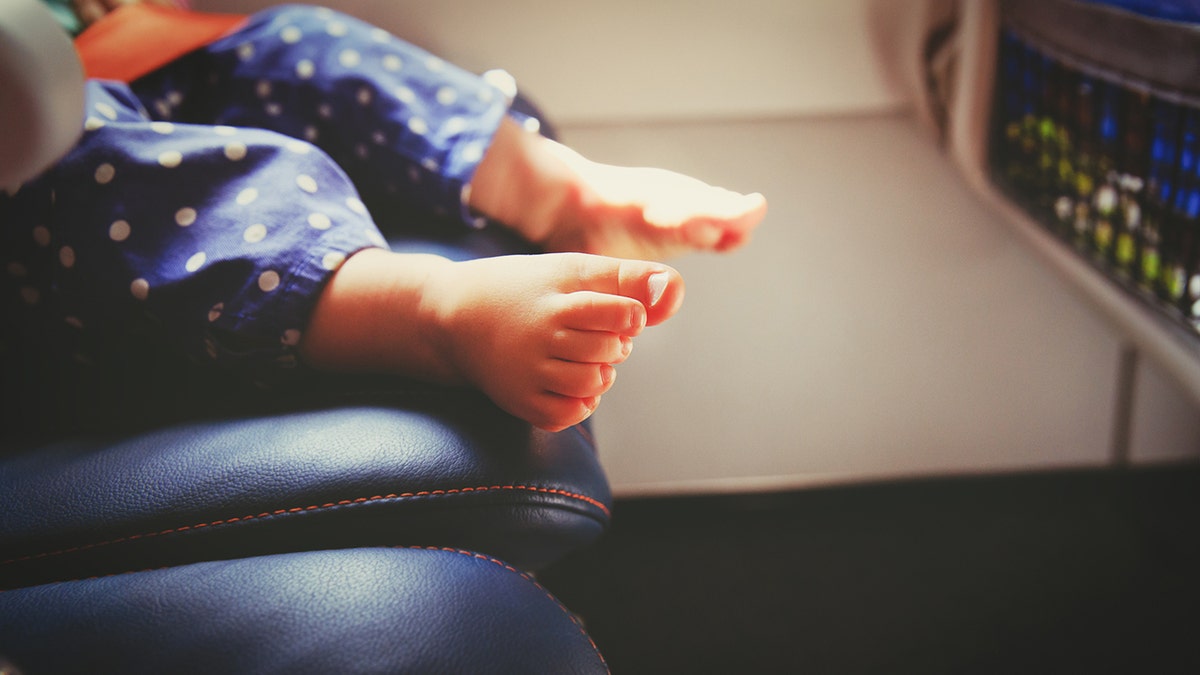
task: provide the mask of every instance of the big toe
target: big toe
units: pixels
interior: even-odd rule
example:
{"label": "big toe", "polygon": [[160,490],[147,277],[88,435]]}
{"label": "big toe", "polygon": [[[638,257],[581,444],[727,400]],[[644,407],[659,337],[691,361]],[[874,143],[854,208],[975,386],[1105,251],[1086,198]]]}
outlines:
{"label": "big toe", "polygon": [[759,193],[745,195],[718,188],[710,188],[698,198],[690,201],[648,207],[643,214],[647,222],[666,231],[677,230],[685,247],[703,251],[727,251],[748,240],[752,231],[765,217],[767,206],[765,198]]}
{"label": "big toe", "polygon": [[722,232],[722,236],[712,248],[719,252],[727,252],[740,247],[749,241],[754,230],[765,217],[767,212],[767,202],[764,196],[759,193],[754,193],[741,199],[742,210],[728,220]]}
{"label": "big toe", "polygon": [[646,310],[646,325],[655,325],[663,322],[676,313],[683,301],[685,286],[681,275],[676,269],[660,263],[580,254],[571,258],[576,268],[573,278],[578,280],[576,287],[570,290],[584,290],[619,295],[639,301]]}

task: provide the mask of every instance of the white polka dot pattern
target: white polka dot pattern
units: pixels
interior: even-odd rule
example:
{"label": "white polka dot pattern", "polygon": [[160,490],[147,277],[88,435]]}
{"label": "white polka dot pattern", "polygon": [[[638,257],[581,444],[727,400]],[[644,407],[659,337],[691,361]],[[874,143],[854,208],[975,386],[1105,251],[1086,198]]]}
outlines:
{"label": "white polka dot pattern", "polygon": [[[372,219],[367,204],[403,204],[406,210],[439,218],[459,214],[460,227],[481,225],[465,206],[470,179],[507,107],[508,80],[488,82],[345,14],[297,5],[285,5],[254,14],[236,33],[211,44],[191,63],[172,63],[128,86],[112,82],[89,81],[81,144],[62,163],[68,170],[45,188],[63,194],[52,219],[49,199],[33,200],[37,190],[20,190],[11,198],[0,193],[0,222],[16,222],[3,270],[13,290],[8,296],[29,311],[56,311],[55,326],[85,335],[111,333],[128,306],[158,318],[200,357],[282,363],[300,341],[304,318],[328,276],[340,269],[350,254],[366,246],[388,246]],[[242,344],[264,345],[249,356],[222,343],[228,333]],[[48,285],[51,266],[64,294]],[[75,297],[101,297],[96,303],[79,304]],[[536,120],[524,119],[527,128],[538,129]]]}
{"label": "white polka dot pattern", "polygon": [[124,220],[117,220],[112,223],[109,229],[109,236],[112,241],[117,242],[123,242],[130,236],[131,232],[130,224]]}
{"label": "white polka dot pattern", "polygon": [[183,207],[176,211],[174,218],[176,224],[181,227],[188,227],[195,223],[198,216],[197,211],[190,207]]}

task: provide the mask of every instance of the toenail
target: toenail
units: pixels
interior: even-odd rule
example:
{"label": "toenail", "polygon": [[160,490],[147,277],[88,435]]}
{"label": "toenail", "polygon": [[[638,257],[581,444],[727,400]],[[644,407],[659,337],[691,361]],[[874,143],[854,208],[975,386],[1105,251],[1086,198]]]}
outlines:
{"label": "toenail", "polygon": [[650,306],[654,306],[662,297],[667,287],[669,280],[669,276],[667,272],[657,272],[649,276],[647,284],[649,293],[649,301]]}
{"label": "toenail", "polygon": [[631,303],[630,324],[631,329],[635,332],[639,332],[644,329],[648,321],[646,309],[639,303]]}
{"label": "toenail", "polygon": [[600,372],[601,380],[603,385],[608,385],[612,383],[615,378],[615,369],[610,365],[601,365]]}

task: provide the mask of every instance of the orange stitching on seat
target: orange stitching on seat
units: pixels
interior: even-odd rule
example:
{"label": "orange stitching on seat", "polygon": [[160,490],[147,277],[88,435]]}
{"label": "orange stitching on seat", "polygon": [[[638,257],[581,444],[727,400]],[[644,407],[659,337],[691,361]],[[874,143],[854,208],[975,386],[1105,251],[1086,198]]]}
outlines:
{"label": "orange stitching on seat", "polygon": [[91,549],[140,539],[185,532],[190,530],[282,515],[376,501],[396,500],[456,495],[463,493],[507,490],[524,491],[562,496],[582,501],[598,508],[608,517],[610,513],[607,506],[595,498],[554,488],[520,485],[496,485],[492,486],[467,487],[371,496],[304,507],[295,507],[264,512],[254,515],[229,518],[146,533],[127,536],[105,541],[81,545],[49,552],[38,553],[0,561],[0,566],[50,557],[75,553]]}
{"label": "orange stitching on seat", "polygon": [[441,551],[455,553],[492,563],[499,566],[508,571],[516,574],[530,583],[542,592],[560,608],[588,641],[601,663],[609,670],[608,665],[594,640],[580,621],[563,603],[531,575],[501,560],[482,553],[449,547],[427,546],[403,546],[398,548],[416,550]]}

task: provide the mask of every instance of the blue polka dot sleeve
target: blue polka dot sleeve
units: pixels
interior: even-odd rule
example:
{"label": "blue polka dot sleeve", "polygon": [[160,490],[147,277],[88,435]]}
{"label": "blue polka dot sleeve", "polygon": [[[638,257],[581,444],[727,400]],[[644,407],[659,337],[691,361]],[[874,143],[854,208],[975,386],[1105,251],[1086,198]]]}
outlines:
{"label": "blue polka dot sleeve", "polygon": [[328,10],[287,5],[258,14],[236,32],[131,84],[88,82],[85,130],[76,148],[53,169],[11,195],[0,195],[8,318],[15,324],[39,323],[68,336],[53,343],[77,345],[79,362],[100,356],[133,322],[150,322],[193,359],[244,366],[291,365],[308,316],[324,284],[345,259],[363,248],[387,245],[371,214],[379,204],[469,227],[477,218],[466,206],[470,180],[508,108],[512,91],[456,68],[369,25]]}

